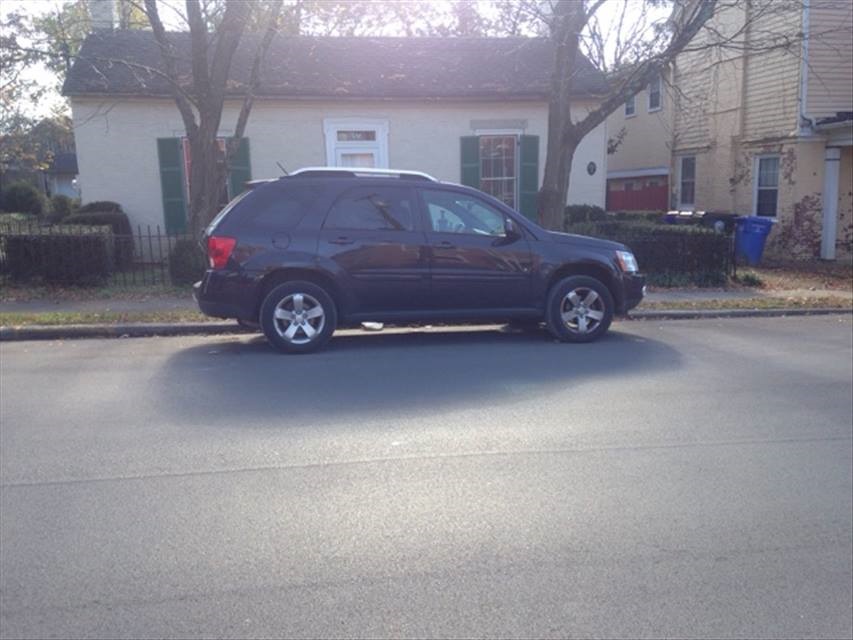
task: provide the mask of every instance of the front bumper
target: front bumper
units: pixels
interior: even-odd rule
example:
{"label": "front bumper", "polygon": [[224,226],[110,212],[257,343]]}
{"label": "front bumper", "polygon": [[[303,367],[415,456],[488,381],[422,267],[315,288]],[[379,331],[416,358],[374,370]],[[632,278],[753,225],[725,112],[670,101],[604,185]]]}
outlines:
{"label": "front bumper", "polygon": [[645,287],[646,277],[640,274],[623,274],[623,303],[620,312],[623,315],[640,304],[645,294]]}

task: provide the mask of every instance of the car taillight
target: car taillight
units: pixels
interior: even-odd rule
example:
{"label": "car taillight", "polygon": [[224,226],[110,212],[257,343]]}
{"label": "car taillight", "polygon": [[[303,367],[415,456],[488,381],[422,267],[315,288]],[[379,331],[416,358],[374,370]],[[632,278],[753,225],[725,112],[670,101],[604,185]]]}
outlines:
{"label": "car taillight", "polygon": [[215,269],[220,269],[224,268],[236,244],[236,238],[220,236],[210,236],[207,242],[207,250],[210,268]]}

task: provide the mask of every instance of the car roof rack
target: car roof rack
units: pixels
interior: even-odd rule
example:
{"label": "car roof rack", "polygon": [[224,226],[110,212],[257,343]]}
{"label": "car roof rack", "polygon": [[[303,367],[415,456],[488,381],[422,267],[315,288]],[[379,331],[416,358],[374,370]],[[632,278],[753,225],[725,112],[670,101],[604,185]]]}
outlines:
{"label": "car roof rack", "polygon": [[291,177],[387,177],[403,179],[424,180],[434,182],[439,181],[431,175],[419,171],[384,169],[364,168],[322,167],[307,167],[294,171],[288,175]]}
{"label": "car roof rack", "polygon": [[251,190],[264,184],[270,183],[276,180],[273,178],[269,178],[265,179],[260,179],[250,180],[243,183],[244,187]]}

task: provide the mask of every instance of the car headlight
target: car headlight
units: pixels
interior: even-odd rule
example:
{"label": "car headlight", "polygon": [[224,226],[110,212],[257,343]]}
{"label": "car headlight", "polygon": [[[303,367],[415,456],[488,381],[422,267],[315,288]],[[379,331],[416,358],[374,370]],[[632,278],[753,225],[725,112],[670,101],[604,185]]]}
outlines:
{"label": "car headlight", "polygon": [[628,251],[617,251],[616,254],[619,264],[623,272],[630,273],[638,273],[638,264],[634,255]]}

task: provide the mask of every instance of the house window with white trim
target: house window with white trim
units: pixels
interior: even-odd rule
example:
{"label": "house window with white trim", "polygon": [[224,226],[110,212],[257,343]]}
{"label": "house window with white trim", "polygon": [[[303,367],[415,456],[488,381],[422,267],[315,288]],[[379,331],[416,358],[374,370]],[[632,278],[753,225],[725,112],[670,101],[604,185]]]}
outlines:
{"label": "house window with white trim", "polygon": [[514,135],[483,135],[479,137],[480,153],[480,189],[500,200],[511,207],[516,208],[518,184],[518,137]]}
{"label": "house window with white trim", "polygon": [[659,110],[662,108],[662,83],[661,76],[659,75],[648,84],[648,111],[651,112]]}
{"label": "house window with white trim", "polygon": [[635,116],[635,96],[632,96],[626,100],[625,105],[625,117]]}
{"label": "house window with white trim", "polygon": [[348,118],[324,120],[324,130],[326,142],[326,162],[327,166],[370,168],[388,168],[388,124],[387,120]]}
{"label": "house window with white trim", "polygon": [[679,209],[692,209],[695,205],[696,156],[684,156],[679,159],[679,197],[678,199]]}
{"label": "house window with white trim", "polygon": [[774,156],[756,157],[756,170],[754,206],[756,216],[777,217],[779,176],[779,156]]}

